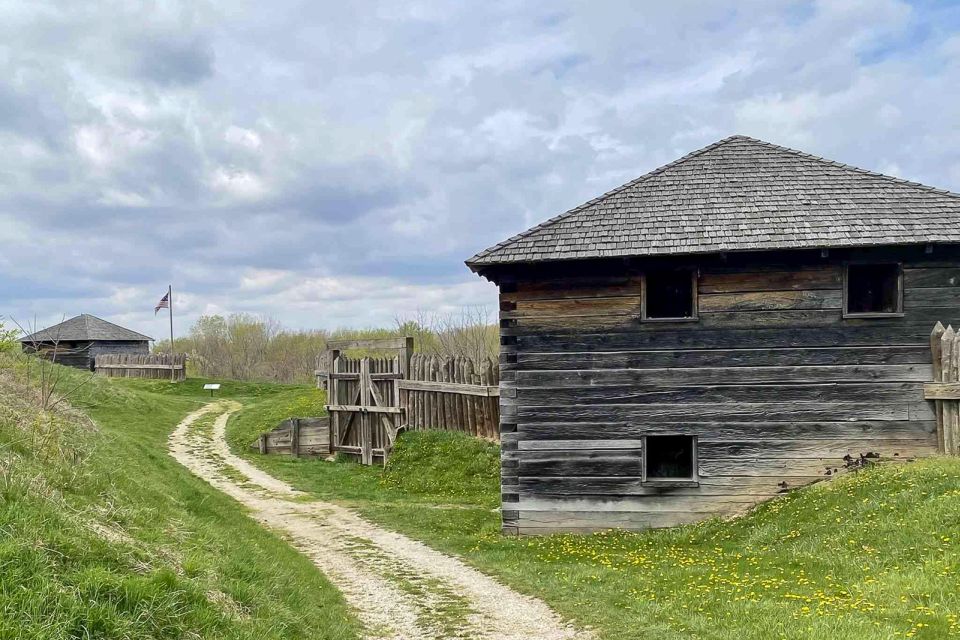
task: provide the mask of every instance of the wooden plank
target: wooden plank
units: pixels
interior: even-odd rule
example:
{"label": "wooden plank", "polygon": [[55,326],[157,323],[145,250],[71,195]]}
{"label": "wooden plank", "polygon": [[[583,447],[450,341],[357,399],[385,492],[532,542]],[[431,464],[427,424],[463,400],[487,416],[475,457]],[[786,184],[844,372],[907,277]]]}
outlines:
{"label": "wooden plank", "polygon": [[[947,455],[956,455],[960,441],[960,403],[954,401],[945,403],[951,406],[949,426],[944,425],[943,436],[944,450]],[[960,380],[960,336],[953,335],[953,344],[950,350],[950,365],[948,374],[950,382],[955,382]],[[944,337],[948,334],[944,332]]]}
{"label": "wooden plank", "polygon": [[942,382],[940,383],[928,383],[923,386],[925,400],[960,400],[960,382]]}
{"label": "wooden plank", "polygon": [[699,288],[700,294],[764,291],[839,289],[842,285],[842,272],[839,267],[834,265],[828,267],[774,271],[756,271],[742,270],[738,272],[728,273],[713,272],[706,269],[701,270]]}
{"label": "wooden plank", "polygon": [[960,286],[960,268],[954,267],[922,268],[911,268],[905,266],[903,270],[903,281],[905,289],[919,288],[924,287],[956,287]]}
{"label": "wooden plank", "polygon": [[345,412],[368,413],[386,413],[395,414],[404,412],[401,407],[384,407],[365,405],[332,405],[325,405],[326,409],[331,412]]}
{"label": "wooden plank", "polygon": [[712,294],[703,294],[699,296],[699,309],[701,313],[717,312],[782,310],[799,310],[840,309],[842,305],[842,291],[838,290],[829,290],[765,291]]}
{"label": "wooden plank", "polygon": [[[952,383],[958,381],[958,370],[954,363],[953,352],[958,346],[956,336],[952,326],[948,325],[941,338],[941,380],[945,383]],[[953,401],[942,402],[944,452],[950,454],[954,426],[958,419],[958,403]]]}
{"label": "wooden plank", "polygon": [[517,505],[521,513],[538,512],[547,512],[557,514],[568,512],[584,512],[603,513],[611,515],[622,513],[649,514],[662,513],[693,513],[710,514],[735,510],[743,510],[770,496],[770,493],[756,497],[740,495],[727,496],[689,495],[659,495],[608,497],[577,497],[555,496],[533,497],[521,496]]}
{"label": "wooden plank", "polygon": [[691,332],[725,329],[744,329],[781,327],[813,329],[818,327],[842,329],[894,327],[898,328],[922,324],[924,333],[928,333],[930,325],[939,317],[956,322],[960,321],[960,305],[935,307],[917,307],[908,305],[902,314],[892,314],[888,317],[844,318],[839,309],[716,312],[702,312],[697,320],[660,321],[656,322],[642,321],[637,314],[613,313],[586,315],[552,316],[519,316],[514,312],[502,312],[501,317],[512,322],[512,327],[505,327],[504,333],[508,335],[525,335],[542,332],[594,332],[604,330],[624,332],[628,331],[658,333],[667,330],[680,330]]}
{"label": "wooden plank", "polygon": [[534,371],[522,370],[517,372],[517,384],[520,389],[536,386],[572,387],[627,384],[636,385],[745,384],[823,382],[923,382],[931,380],[932,370],[928,364],[907,364],[903,365],[870,365],[731,367],[626,368]]}
{"label": "wooden plank", "polygon": [[121,370],[132,369],[155,370],[183,370],[185,365],[157,364],[138,363],[130,364],[122,364],[118,363],[114,364],[103,364],[99,363],[95,365],[97,369],[114,369]]}
{"label": "wooden plank", "polygon": [[677,403],[728,403],[751,402],[755,403],[824,402],[872,402],[889,403],[922,401],[924,397],[922,383],[900,382],[869,382],[863,383],[750,384],[742,385],[668,386],[629,384],[625,385],[542,387],[527,387],[518,389],[518,398],[521,404],[538,405],[586,405],[597,404],[637,405]]}
{"label": "wooden plank", "polygon": [[[576,439],[570,440],[548,439],[526,439],[518,441],[518,450],[522,451],[529,450],[606,450],[611,449],[624,450],[631,449],[640,450],[642,446],[642,439]],[[501,438],[502,442],[508,442],[510,436],[514,436],[518,434],[502,434]]]}
{"label": "wooden plank", "polygon": [[[371,380],[377,381],[402,379],[402,374],[394,372],[383,372],[381,373],[370,373]],[[334,373],[329,375],[333,378],[347,380],[358,380],[360,373]]]}
{"label": "wooden plank", "polygon": [[620,529],[639,530],[670,527],[697,522],[705,517],[703,513],[687,512],[652,513],[620,512],[622,513],[589,512],[519,511],[512,521],[519,535],[537,535],[561,532],[584,533],[615,528]]}
{"label": "wooden plank", "polygon": [[672,327],[658,331],[629,331],[581,332],[572,329],[545,333],[540,332],[528,333],[503,329],[515,334],[521,351],[588,351],[700,349],[816,347],[855,346],[927,346],[929,338],[930,323],[884,326],[885,320],[878,320],[878,325],[856,326],[852,324],[834,327],[808,328],[797,328],[787,331],[778,328],[678,330]]}
{"label": "wooden plank", "polygon": [[846,455],[858,456],[859,454],[878,453],[885,459],[904,458],[922,455],[933,455],[936,451],[936,443],[933,438],[917,439],[848,440],[844,439],[807,441],[796,439],[733,442],[698,442],[698,458],[702,462],[749,459],[753,458],[802,460],[806,459],[817,460],[827,459],[829,463],[842,465],[842,458]]}
{"label": "wooden plank", "polygon": [[292,454],[295,458],[300,456],[300,422],[298,418],[291,418],[290,423],[291,427],[290,431],[291,437],[291,443],[290,445]]}
{"label": "wooden plank", "polygon": [[[941,322],[938,321],[931,332],[930,341],[930,345],[932,361],[932,381],[942,381],[942,346],[941,341],[945,329]],[[937,423],[937,437],[941,453],[945,451],[944,438],[943,403],[938,400],[935,404],[935,411]]]}
{"label": "wooden plank", "polygon": [[631,450],[620,451],[612,450],[593,451],[589,450],[575,450],[571,451],[527,451],[517,460],[519,476],[563,476],[567,475],[588,476],[622,476],[639,477],[641,473],[641,457],[637,451]]}
{"label": "wooden plank", "polygon": [[669,434],[681,434],[698,435],[702,441],[719,440],[759,440],[792,438],[808,440],[827,439],[862,439],[874,441],[889,438],[906,438],[931,439],[936,433],[936,422],[932,420],[922,421],[850,421],[837,416],[838,420],[813,422],[697,422],[689,420],[674,422],[650,423],[641,420],[636,422],[587,422],[581,421],[567,422],[523,423],[517,428],[523,439],[533,440],[594,441],[606,439],[615,440],[637,440],[646,435]]}
{"label": "wooden plank", "polygon": [[[828,478],[844,472],[843,461],[839,459],[820,459],[810,458],[800,459],[756,457],[758,458],[728,458],[701,461],[699,465],[700,480],[717,476],[729,477],[733,476],[759,478],[764,477],[773,477],[790,482],[790,478],[818,475]],[[907,456],[897,458],[889,457],[886,461],[907,461],[915,458]],[[934,451],[926,449],[920,457],[935,455]]]}
{"label": "wooden plank", "polygon": [[499,386],[484,386],[458,383],[414,380],[400,380],[398,384],[400,389],[411,391],[424,391],[486,397],[494,397],[499,395]]}
{"label": "wooden plank", "polygon": [[806,348],[769,348],[702,350],[585,351],[521,352],[517,354],[519,380],[523,370],[617,369],[700,367],[719,367],[732,372],[728,367],[759,366],[864,365],[899,364],[921,364],[930,362],[930,349],[925,344],[912,346],[863,346],[859,347],[833,346]]}
{"label": "wooden plank", "polygon": [[614,314],[622,315],[639,314],[641,310],[641,296],[612,297],[574,298],[554,300],[520,301],[515,304],[515,309],[511,311],[502,311],[500,315],[502,319],[534,317],[554,317],[587,316]]}
{"label": "wooden plank", "polygon": [[825,479],[822,473],[807,476],[791,477],[788,482],[776,477],[746,477],[738,476],[701,478],[697,487],[678,487],[668,488],[644,485],[639,477],[606,476],[519,477],[518,494],[527,496],[580,495],[645,496],[650,495],[682,496],[687,495],[774,495],[800,486]]}
{"label": "wooden plank", "polygon": [[955,307],[960,305],[960,288],[956,287],[939,287],[937,288],[923,288],[905,289],[904,294],[904,303],[905,309],[923,308]]}
{"label": "wooden plank", "polygon": [[553,299],[634,295],[640,295],[642,287],[642,278],[638,275],[616,275],[618,276],[573,277],[549,279],[545,278],[518,283],[516,291],[500,293],[500,302],[515,302],[523,300]]}
{"label": "wooden plank", "polygon": [[351,340],[330,340],[327,344],[327,349],[332,351],[363,350],[381,350],[404,349],[407,345],[407,337],[401,337],[399,338],[367,339]]}
{"label": "wooden plank", "polygon": [[[582,420],[587,422],[608,421],[617,422],[640,421],[652,424],[666,422],[690,421],[785,422],[811,422],[844,419],[851,421],[899,421],[910,420],[912,405],[908,403],[859,403],[847,402],[825,403],[819,402],[753,403],[740,403],[636,404],[588,404],[563,406],[553,405],[522,405],[517,408],[518,423],[535,423]],[[915,418],[923,420],[935,419],[927,403],[923,402],[926,411],[921,407],[915,407]]]}

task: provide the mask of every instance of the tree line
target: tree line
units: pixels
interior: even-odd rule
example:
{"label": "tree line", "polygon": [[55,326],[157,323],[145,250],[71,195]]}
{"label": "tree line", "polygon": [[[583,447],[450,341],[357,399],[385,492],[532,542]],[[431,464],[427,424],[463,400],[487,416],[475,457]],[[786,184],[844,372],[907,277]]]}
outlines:
{"label": "tree line", "polygon": [[[286,328],[272,318],[243,314],[201,316],[185,336],[174,340],[173,351],[187,354],[190,375],[214,378],[287,383],[309,383],[313,381],[316,356],[325,350],[328,340],[385,338],[409,336],[414,338],[415,352],[443,356],[465,356],[478,360],[488,357],[497,358],[499,341],[497,325],[490,321],[489,312],[482,308],[468,308],[454,314],[442,315],[418,314],[415,318],[398,319],[394,326],[362,329],[314,330],[296,330]],[[168,340],[156,343],[155,352],[170,352],[170,344]]]}

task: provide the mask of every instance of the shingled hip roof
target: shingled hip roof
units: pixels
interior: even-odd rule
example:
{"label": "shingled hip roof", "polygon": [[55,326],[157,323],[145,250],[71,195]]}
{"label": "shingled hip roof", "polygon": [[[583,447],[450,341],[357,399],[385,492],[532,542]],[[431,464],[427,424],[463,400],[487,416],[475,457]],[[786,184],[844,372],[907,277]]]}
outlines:
{"label": "shingled hip roof", "polygon": [[68,341],[152,341],[151,337],[138,333],[89,314],[83,314],[19,339],[21,343]]}
{"label": "shingled hip roof", "polygon": [[475,255],[466,264],[475,270],[498,264],[591,258],[676,255],[721,252],[960,242],[960,195],[835,162],[745,136],[732,136],[694,152]]}

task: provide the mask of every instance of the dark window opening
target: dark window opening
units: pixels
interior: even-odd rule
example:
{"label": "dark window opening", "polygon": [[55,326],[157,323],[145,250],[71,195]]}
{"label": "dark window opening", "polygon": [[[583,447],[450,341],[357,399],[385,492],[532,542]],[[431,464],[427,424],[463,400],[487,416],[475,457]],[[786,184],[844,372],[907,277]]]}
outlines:
{"label": "dark window opening", "polygon": [[882,314],[897,313],[901,311],[900,265],[894,264],[875,264],[873,265],[849,265],[847,271],[846,292],[847,314]]}
{"label": "dark window opening", "polygon": [[645,317],[651,319],[680,319],[696,317],[695,304],[694,273],[687,270],[649,272],[645,276]]}
{"label": "dark window opening", "polygon": [[645,440],[645,454],[644,477],[648,480],[693,480],[695,476],[695,440],[693,436],[648,436]]}

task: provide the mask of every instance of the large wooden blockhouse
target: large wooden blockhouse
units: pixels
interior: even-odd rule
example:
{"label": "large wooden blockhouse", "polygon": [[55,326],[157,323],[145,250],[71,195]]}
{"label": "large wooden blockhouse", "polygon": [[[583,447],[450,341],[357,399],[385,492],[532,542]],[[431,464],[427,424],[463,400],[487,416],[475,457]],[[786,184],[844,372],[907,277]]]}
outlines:
{"label": "large wooden blockhouse", "polygon": [[843,471],[845,459],[905,459],[937,453],[937,422],[921,387],[931,379],[930,332],[936,322],[960,324],[960,195],[840,164],[750,138],[736,136],[708,146],[482,252],[467,261],[470,268],[496,283],[500,290],[503,531],[517,533],[669,526],[741,511],[780,492]]}

